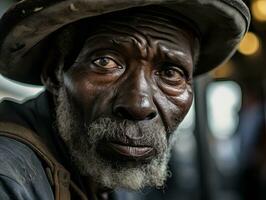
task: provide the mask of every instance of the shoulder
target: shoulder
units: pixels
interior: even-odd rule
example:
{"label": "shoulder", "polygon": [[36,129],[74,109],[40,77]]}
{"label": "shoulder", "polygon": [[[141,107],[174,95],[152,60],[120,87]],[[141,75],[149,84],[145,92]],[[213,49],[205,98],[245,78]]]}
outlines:
{"label": "shoulder", "polygon": [[40,161],[31,149],[25,145],[13,139],[10,139],[6,137],[1,136],[0,139],[0,174],[3,174],[15,179],[20,183],[24,183],[25,182],[30,181],[35,178],[37,174],[35,173],[40,169],[38,168],[42,168]]}
{"label": "shoulder", "polygon": [[28,199],[53,199],[52,190],[48,180],[41,162],[34,152],[26,145],[13,139],[8,138],[6,137],[0,136],[0,197],[9,194],[14,193],[21,196],[22,194],[27,195],[33,196],[38,194],[42,196],[44,195],[47,197],[41,198],[42,197],[34,198],[25,198]]}

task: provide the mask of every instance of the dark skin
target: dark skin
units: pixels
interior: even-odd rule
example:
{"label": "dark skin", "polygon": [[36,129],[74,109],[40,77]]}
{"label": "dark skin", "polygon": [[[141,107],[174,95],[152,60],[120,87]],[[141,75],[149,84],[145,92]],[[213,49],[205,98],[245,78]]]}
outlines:
{"label": "dark skin", "polygon": [[[167,133],[171,133],[175,129],[185,116],[191,106],[193,97],[192,81],[194,62],[194,54],[195,36],[191,31],[163,23],[152,23],[145,21],[129,24],[124,23],[118,24],[119,29],[107,27],[98,29],[97,34],[89,35],[74,64],[68,68],[62,71],[62,79],[59,83],[65,87],[68,95],[79,111],[84,122],[89,123],[100,117],[108,117],[119,120],[127,119],[133,121],[144,121],[148,123],[152,121],[163,125]],[[129,150],[134,146],[134,142],[141,139],[142,133],[135,133],[131,135],[127,135],[128,140],[125,152],[129,157],[137,156]],[[58,85],[52,82],[48,79],[49,73],[47,72],[43,79],[47,89],[51,91],[56,95]],[[89,180],[92,193],[96,193],[97,186],[93,184],[94,180]],[[112,153],[109,152],[107,147],[107,154],[112,157]]]}

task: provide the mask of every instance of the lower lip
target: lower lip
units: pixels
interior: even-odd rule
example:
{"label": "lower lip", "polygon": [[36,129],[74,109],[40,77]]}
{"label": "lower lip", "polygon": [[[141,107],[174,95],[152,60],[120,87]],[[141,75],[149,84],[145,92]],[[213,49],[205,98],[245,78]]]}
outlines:
{"label": "lower lip", "polygon": [[135,158],[146,158],[150,156],[151,156],[152,152],[153,152],[153,148],[151,147],[140,147],[124,145],[119,144],[115,143],[108,143],[108,145],[112,150],[118,154],[122,155],[123,156]]}

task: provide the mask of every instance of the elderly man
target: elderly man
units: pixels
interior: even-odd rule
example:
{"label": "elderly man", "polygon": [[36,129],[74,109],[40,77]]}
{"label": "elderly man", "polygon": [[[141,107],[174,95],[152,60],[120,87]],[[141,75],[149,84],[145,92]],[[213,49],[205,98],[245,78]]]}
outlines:
{"label": "elderly man", "polygon": [[167,176],[167,167],[171,146],[175,137],[174,132],[190,108],[193,97],[193,75],[199,75],[211,69],[230,57],[241,39],[247,30],[249,23],[249,11],[241,0],[136,0],[132,1],[118,0],[64,0],[46,0],[40,1],[22,0],[5,13],[0,22],[0,72],[5,76],[17,81],[33,84],[43,84],[47,90],[37,97],[20,104],[10,101],[1,102],[0,109],[0,199],[60,200],[77,199],[111,199],[110,191],[120,188],[138,190],[146,186],[162,187]]}

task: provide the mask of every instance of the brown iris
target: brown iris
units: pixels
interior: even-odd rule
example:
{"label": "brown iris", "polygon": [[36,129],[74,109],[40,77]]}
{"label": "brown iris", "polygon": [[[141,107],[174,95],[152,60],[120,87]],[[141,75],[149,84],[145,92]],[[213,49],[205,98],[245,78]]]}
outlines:
{"label": "brown iris", "polygon": [[121,66],[117,64],[117,62],[112,59],[108,57],[101,57],[95,60],[94,61],[93,63],[98,67],[104,68],[105,69],[109,69],[120,68]]}

